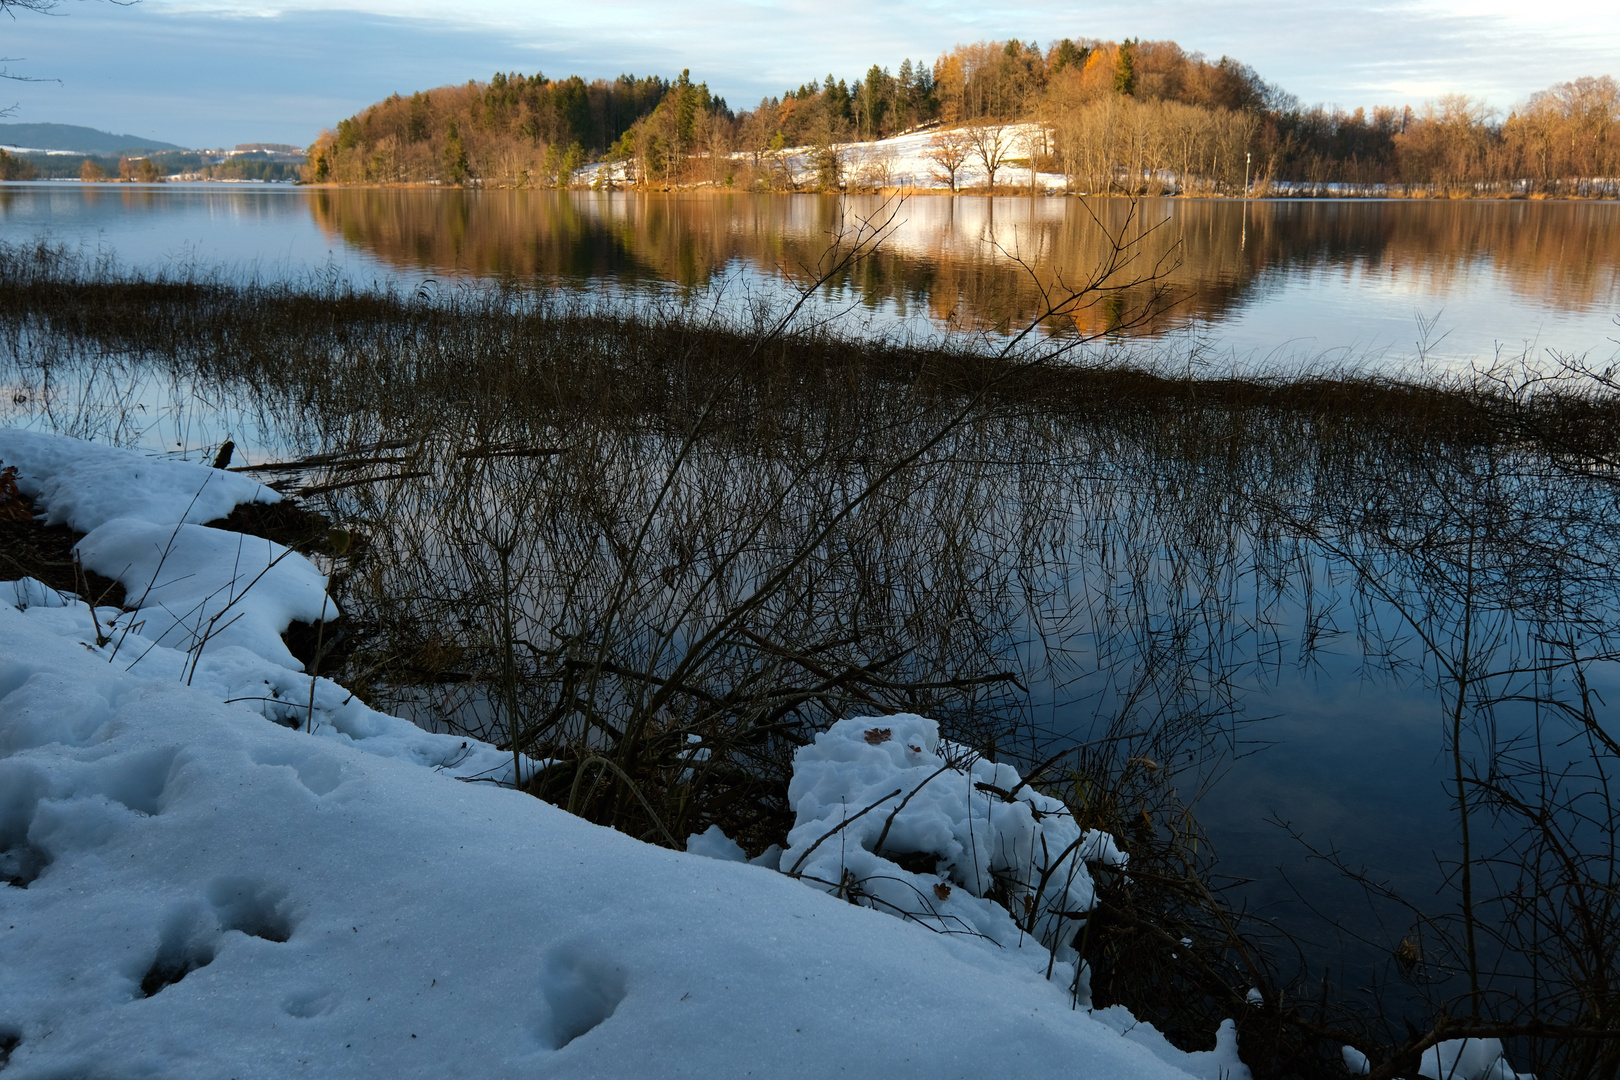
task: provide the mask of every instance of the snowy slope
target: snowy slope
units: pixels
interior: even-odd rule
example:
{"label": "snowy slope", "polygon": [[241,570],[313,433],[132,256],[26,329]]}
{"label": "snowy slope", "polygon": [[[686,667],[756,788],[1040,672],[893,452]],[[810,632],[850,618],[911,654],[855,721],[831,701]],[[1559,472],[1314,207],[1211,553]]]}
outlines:
{"label": "snowy slope", "polygon": [[[849,189],[876,187],[948,191],[948,181],[928,155],[935,130],[895,135],[882,140],[836,144]],[[815,176],[810,147],[793,147],[766,154],[761,163],[769,168],[785,170],[796,185],[812,186]],[[629,178],[622,163],[598,163],[585,167],[576,174],[577,185],[625,184]],[[957,175],[957,188],[981,188],[987,183],[987,172],[977,155],[971,155]],[[1033,124],[1004,125],[1009,155],[1027,161],[1027,151],[1023,140],[1036,130]],[[1002,166],[996,174],[997,187],[1027,190],[1031,184],[1029,168]],[[1067,189],[1067,179],[1062,173],[1037,173],[1035,187],[1042,193],[1061,193]],[[738,151],[731,156],[737,160],[752,160],[753,154]]]}
{"label": "snowy slope", "polygon": [[[1040,978],[988,940],[947,935],[845,902],[767,868],[660,849],[593,825],[505,787],[457,778],[504,758],[490,746],[454,744],[373,711],[323,679],[306,714],[311,680],[242,643],[188,653],[128,633],[116,647],[85,605],[25,582],[0,587],[0,879],[0,992],[0,1047],[15,1042],[4,1077],[625,1076],[1173,1077],[1245,1076],[1228,1026],[1217,1051],[1183,1055],[1115,1009],[1095,1017],[1071,1008],[1066,986]],[[41,443],[29,448],[0,439],[42,493],[50,482],[45,458],[105,470],[70,496],[93,502],[118,480],[109,451]],[[175,464],[122,459],[127,470]]]}

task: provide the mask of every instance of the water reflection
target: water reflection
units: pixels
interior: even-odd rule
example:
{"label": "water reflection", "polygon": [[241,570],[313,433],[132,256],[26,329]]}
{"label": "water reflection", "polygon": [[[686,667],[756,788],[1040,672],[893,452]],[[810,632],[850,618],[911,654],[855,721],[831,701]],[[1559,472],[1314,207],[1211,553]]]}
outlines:
{"label": "water reflection", "polygon": [[[1217,323],[1308,274],[1358,275],[1368,303],[1404,296],[1441,305],[1487,286],[1554,313],[1604,315],[1620,305],[1620,207],[1604,203],[1512,202],[1146,200],[1136,206],[1120,200],[916,197],[900,207],[895,234],[880,253],[833,282],[868,305],[976,330],[1018,327],[1042,315],[1044,290],[1086,282],[1117,237],[1133,245],[1133,275],[1159,275],[1179,302],[1132,332],[1153,336],[1195,323]],[[799,283],[809,279],[830,239],[862,218],[888,213],[879,199],[805,196],[691,195],[335,189],[313,193],[309,206],[322,230],[400,270],[621,285],[669,284],[688,292],[706,289],[731,266],[743,265],[762,275]],[[1087,333],[1109,331],[1144,292],[1077,312],[1074,324]],[[1361,329],[1350,322],[1339,336],[1343,344],[1362,337]]]}
{"label": "water reflection", "polygon": [[[1177,305],[1133,326],[1149,290],[1136,289],[1047,324],[1054,330],[1117,331],[1106,341],[1141,362],[1178,363],[1195,354],[1202,364],[1297,368],[1301,362],[1349,362],[1407,374],[1418,348],[1417,319],[1434,320],[1427,360],[1452,366],[1548,349],[1608,360],[1620,306],[1620,203],[1516,201],[1266,201],[1145,200],[1135,211],[1119,200],[916,197],[902,206],[895,234],[879,254],[831,280],[818,302],[823,315],[854,307],[857,323],[927,335],[1022,326],[1042,313],[1040,288],[1085,281],[1115,234],[1140,242],[1132,272],[1160,270]],[[457,277],[557,283],[596,295],[674,294],[710,300],[723,285],[726,300],[781,295],[810,279],[833,234],[879,207],[875,199],[787,196],[399,189],[310,189],[276,185],[90,185],[0,184],[0,241],[30,242],[41,236],[112,252],[126,264],[174,272],[227,267],[264,278],[304,280],[313,270],[368,284],[382,277],[413,290],[426,278]]]}

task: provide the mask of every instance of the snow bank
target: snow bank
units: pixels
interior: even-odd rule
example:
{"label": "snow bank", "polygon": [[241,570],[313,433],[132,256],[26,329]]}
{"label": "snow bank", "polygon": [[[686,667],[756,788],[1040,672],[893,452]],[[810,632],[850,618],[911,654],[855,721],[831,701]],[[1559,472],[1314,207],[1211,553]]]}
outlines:
{"label": "snow bank", "polygon": [[1066,992],[971,943],[849,905],[768,870],[650,847],[507,789],[458,782],[440,773],[277,726],[192,686],[127,671],[67,636],[44,632],[42,615],[68,608],[0,609],[0,867],[27,887],[0,886],[0,1029],[19,1038],[6,1080],[67,1076],[259,1077],[574,1076],[1038,1076],[1152,1078],[1180,1075],[1151,1053],[1069,1006]]}
{"label": "snow bank", "polygon": [[[0,601],[13,600],[17,615],[39,635],[73,641],[102,662],[144,678],[186,684],[229,708],[378,756],[397,758],[458,777],[511,783],[513,756],[484,743],[426,731],[403,719],[377,712],[331,679],[311,677],[236,645],[212,647],[202,654],[165,647],[122,625],[129,615],[110,608],[92,609],[29,578],[15,583],[0,583]],[[523,764],[525,779],[542,764],[526,757]],[[0,735],[0,751],[15,736]]]}
{"label": "snow bank", "polygon": [[300,666],[280,637],[294,620],[313,623],[337,618],[337,606],[326,594],[327,578],[303,556],[269,540],[190,524],[156,525],[122,516],[98,526],[78,543],[76,550],[84,567],[119,581],[125,587],[127,604],[137,610],[117,619],[116,635],[124,626],[139,627],[144,638],[186,652],[236,645],[295,671]]}
{"label": "snow bank", "polygon": [[138,626],[150,641],[199,653],[210,647],[240,646],[285,668],[300,666],[279,637],[295,619],[311,623],[337,617],[337,607],[326,595],[326,578],[305,557],[264,539],[204,527],[198,523],[224,518],[240,503],[280,501],[280,494],[246,477],[193,463],[159,458],[52,434],[0,428],[0,462],[17,467],[18,488],[31,498],[47,524],[63,524],[87,534],[75,549],[85,567],[122,583],[128,606],[137,610],[117,619],[117,634]]}
{"label": "snow bank", "polygon": [[[243,501],[275,502],[279,494],[239,475],[55,435],[0,429],[0,460],[18,467],[18,484],[48,521],[90,530],[75,549],[86,567],[123,583],[130,611],[90,608],[31,580],[12,584],[10,598],[41,631],[77,640],[109,662],[153,677],[190,683],[215,698],[277,722],[462,777],[511,782],[513,757],[481,742],[425,731],[410,722],[372,710],[335,682],[305,676],[280,637],[293,620],[312,622],[336,618],[339,608],[326,594],[327,578],[307,558],[268,540],[183,522],[220,519]],[[541,763],[522,759],[526,778]]]}
{"label": "snow bank", "polygon": [[1419,1076],[1429,1080],[1535,1080],[1532,1074],[1516,1074],[1506,1060],[1500,1040],[1476,1038],[1444,1041],[1425,1051],[1421,1058]]}
{"label": "snow bank", "polygon": [[1108,834],[1079,828],[1065,805],[1026,786],[1012,765],[990,762],[967,749],[940,740],[936,721],[909,714],[842,719],[797,752],[788,796],[796,817],[780,867],[852,902],[890,912],[941,933],[972,935],[1012,951],[1031,945],[1026,961],[1044,974],[1053,955],[1064,985],[1072,986],[1080,1004],[1090,1004],[1072,941],[1085,913],[1095,906],[1094,884],[1086,863],[1119,868],[1127,861]]}
{"label": "snow bank", "polygon": [[[841,159],[847,187],[928,190],[948,190],[950,180],[930,155],[937,130],[904,133],[879,140],[841,143],[832,146]],[[796,186],[813,187],[818,173],[811,147],[801,146],[771,152],[762,158],[765,168],[783,171]],[[623,185],[632,182],[631,170],[626,162],[602,162],[586,166],[576,173],[575,182],[583,186]],[[1027,139],[1040,140],[1037,124],[1001,125],[1003,146],[1009,156],[1028,161]],[[956,173],[957,188],[984,187],[989,174],[977,154],[970,154]],[[1001,165],[996,172],[997,187],[1027,191],[1031,184],[1030,169],[1026,166]],[[1045,195],[1067,191],[1068,179],[1063,173],[1038,172],[1034,178],[1035,187]],[[732,153],[731,158],[739,162],[753,159],[753,152],[741,151]]]}
{"label": "snow bank", "polygon": [[147,456],[138,452],[108,447],[69,437],[14,429],[0,429],[0,463],[18,468],[18,488],[44,510],[46,525],[65,524],[77,532],[87,533],[116,518],[125,517],[157,524],[202,523],[223,518],[240,503],[276,503],[282,495],[247,477],[194,463]]}
{"label": "snow bank", "polygon": [[1138,1020],[1126,1007],[1118,1005],[1092,1012],[1092,1017],[1118,1033],[1125,1039],[1147,1049],[1162,1060],[1201,1080],[1250,1080],[1250,1070],[1241,1062],[1238,1051],[1238,1035],[1234,1021],[1225,1019],[1217,1029],[1215,1046],[1212,1050],[1186,1052],[1177,1048],[1151,1023]]}

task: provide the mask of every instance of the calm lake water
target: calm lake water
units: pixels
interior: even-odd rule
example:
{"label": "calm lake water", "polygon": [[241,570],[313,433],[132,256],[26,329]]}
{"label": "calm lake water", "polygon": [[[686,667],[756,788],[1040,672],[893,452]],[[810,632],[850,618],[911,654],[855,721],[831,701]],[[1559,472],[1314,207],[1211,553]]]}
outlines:
{"label": "calm lake water", "polygon": [[1168,306],[1149,312],[1145,285],[1047,324],[1093,334],[1134,323],[1099,344],[1165,364],[1253,370],[1345,365],[1401,372],[1562,353],[1604,361],[1620,348],[1620,203],[1371,201],[1089,200],[1057,198],[916,197],[894,208],[869,197],[702,195],[523,191],[315,190],[281,186],[0,184],[0,239],[15,242],[44,236],[111,251],[121,260],[147,268],[228,267],[269,277],[297,277],[319,267],[361,282],[388,280],[413,289],[426,279],[495,278],[544,283],[596,294],[699,297],[724,304],[781,297],[812,276],[832,237],[875,218],[893,227],[879,254],[821,290],[820,309],[885,331],[990,333],[1022,326],[1042,313],[1040,289],[1085,283],[1108,254],[1111,236],[1131,241],[1134,258],[1113,280],[1156,276]]}
{"label": "calm lake water", "polygon": [[[109,251],[128,265],[294,279],[323,272],[414,289],[431,280],[503,279],[620,297],[665,297],[725,305],[787,296],[813,274],[831,238],[873,214],[895,214],[881,251],[823,289],[819,308],[881,331],[995,336],[1039,317],[1041,290],[1085,281],[1120,236],[1135,246],[1124,276],[1155,274],[1174,304],[1149,311],[1147,283],[1049,324],[1052,331],[1102,334],[1100,346],[1163,364],[1285,371],[1340,364],[1413,375],[1522,356],[1541,364],[1560,354],[1604,362],[1620,349],[1620,204],[1549,202],[1284,201],[1112,200],[919,197],[894,208],[863,198],[311,189],[248,186],[0,184],[0,242],[48,239]],[[1418,651],[1368,652],[1368,624],[1382,622],[1410,645],[1391,606],[1356,601],[1357,567],[1331,555],[1315,602],[1340,606],[1336,625],[1321,638],[1322,616],[1297,598],[1256,613],[1265,583],[1257,573],[1222,586],[1209,655],[1232,646],[1229,670],[1212,661],[1208,680],[1232,693],[1242,725],[1216,772],[1185,776],[1186,785],[1208,784],[1196,805],[1230,873],[1258,880],[1247,895],[1256,906],[1284,905],[1296,885],[1322,907],[1346,911],[1354,893],[1275,824],[1280,820],[1417,898],[1431,897],[1442,879],[1434,861],[1456,855],[1444,700]],[[231,435],[249,453],[282,454],[274,425],[255,428],[250,401],[232,415],[196,416],[155,431],[148,445],[195,454]],[[1078,704],[1073,686],[1032,685],[1033,710],[1048,729],[1083,734],[1096,702]],[[1490,713],[1488,742],[1528,731],[1533,709],[1504,704]],[[1620,686],[1611,664],[1593,666],[1590,684],[1616,702]],[[158,378],[134,396],[159,416],[170,388]],[[1136,526],[1152,550],[1163,521],[1145,513]],[[50,425],[25,407],[4,414],[5,422]],[[1615,596],[1594,601],[1612,613]]]}

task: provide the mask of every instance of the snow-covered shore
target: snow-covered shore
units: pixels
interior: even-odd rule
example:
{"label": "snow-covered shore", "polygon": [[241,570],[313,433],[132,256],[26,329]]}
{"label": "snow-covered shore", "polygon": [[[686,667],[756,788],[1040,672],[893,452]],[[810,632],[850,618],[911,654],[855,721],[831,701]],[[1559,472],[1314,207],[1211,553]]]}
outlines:
{"label": "snow-covered shore", "polygon": [[1164,1077],[1173,1069],[1070,1005],[1063,990],[971,943],[838,902],[770,870],[659,849],[592,825],[508,788],[462,783],[429,768],[283,728],[178,683],[124,671],[24,611],[0,606],[0,826],[8,848],[28,847],[50,861],[27,887],[0,891],[0,1026],[20,1038],[6,1075],[226,1076],[545,1075],[658,1076],[968,1076],[1012,1068],[1018,1075]]}
{"label": "snow-covered shore", "polygon": [[[847,903],[763,867],[648,846],[495,783],[465,782],[476,773],[499,777],[494,747],[456,745],[368,709],[325,679],[315,682],[287,666],[267,637],[331,601],[300,594],[320,573],[301,557],[194,523],[275,494],[235,476],[44,435],[0,430],[0,457],[45,514],[87,530],[102,567],[149,601],[136,613],[98,612],[29,580],[0,587],[0,810],[0,951],[0,1046],[11,1044],[5,1076],[446,1076],[975,1076],[1150,1077],[1242,1075],[1229,1031],[1218,1051],[1184,1055],[1119,1010],[1097,1015],[1074,1009],[1066,987],[1044,979],[985,939],[948,935]],[[238,638],[194,633],[222,594],[253,617]],[[261,578],[267,569],[292,574],[298,588],[226,589],[214,576]],[[181,578],[191,583],[177,605],[149,600]],[[185,555],[165,538],[195,532]]]}
{"label": "snow-covered shore", "polygon": [[[51,435],[0,429],[0,460],[45,519],[85,532],[79,555],[126,586],[125,609],[96,609],[31,579],[0,583],[0,1062],[6,1077],[804,1076],[1167,1078],[1247,1079],[1230,1020],[1209,1051],[1183,1053],[1120,1007],[1087,1011],[1069,990],[1077,959],[1056,930],[1093,896],[1086,865],[1127,865],[1107,835],[1079,830],[1060,803],[1030,791],[1012,770],[947,745],[924,717],[847,718],[799,753],[789,794],[799,818],[777,872],[713,831],[679,852],[643,844],[512,789],[512,758],[490,746],[427,732],[368,708],[337,684],[301,673],[279,637],[290,621],[334,614],[321,571],[295,551],[200,524],[278,494],[240,476]],[[1459,1039],[1425,1053],[1421,1076],[1512,1080],[1499,1042]],[[989,875],[1034,857],[1035,849],[1061,848],[1028,896],[1028,928],[983,897]],[[941,856],[941,874],[911,874],[882,857],[883,838]],[[885,823],[846,811],[880,793],[874,807],[910,788]],[[853,880],[868,906],[840,899]],[[1364,1071],[1365,1059],[1346,1048],[1346,1066]]]}

